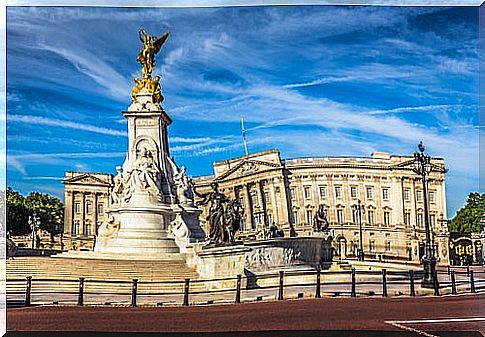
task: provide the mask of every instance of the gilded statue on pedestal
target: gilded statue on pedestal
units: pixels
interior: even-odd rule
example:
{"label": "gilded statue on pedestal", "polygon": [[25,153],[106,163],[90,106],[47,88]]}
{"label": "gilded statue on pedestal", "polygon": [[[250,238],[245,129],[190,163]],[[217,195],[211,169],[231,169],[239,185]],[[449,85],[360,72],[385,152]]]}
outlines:
{"label": "gilded statue on pedestal", "polygon": [[137,61],[142,64],[142,69],[143,79],[135,78],[135,87],[133,88],[132,97],[133,101],[135,101],[137,96],[144,88],[153,95],[153,103],[160,103],[163,101],[163,97],[161,93],[160,80],[159,75],[152,79],[152,73],[156,64],[155,57],[158,53],[168,37],[169,32],[166,32],[159,38],[149,35],[141,28],[139,31],[139,38],[143,45],[142,49],[137,57]]}

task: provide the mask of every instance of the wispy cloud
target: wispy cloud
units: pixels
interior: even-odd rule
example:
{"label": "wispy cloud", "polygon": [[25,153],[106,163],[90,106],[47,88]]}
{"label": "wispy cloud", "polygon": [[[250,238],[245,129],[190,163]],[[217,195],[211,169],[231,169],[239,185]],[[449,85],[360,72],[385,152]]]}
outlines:
{"label": "wispy cloud", "polygon": [[7,122],[16,122],[23,123],[31,125],[39,125],[57,127],[79,130],[108,135],[115,136],[125,136],[128,134],[124,131],[112,129],[85,124],[68,121],[52,119],[44,117],[28,115],[21,115],[9,114],[7,117]]}

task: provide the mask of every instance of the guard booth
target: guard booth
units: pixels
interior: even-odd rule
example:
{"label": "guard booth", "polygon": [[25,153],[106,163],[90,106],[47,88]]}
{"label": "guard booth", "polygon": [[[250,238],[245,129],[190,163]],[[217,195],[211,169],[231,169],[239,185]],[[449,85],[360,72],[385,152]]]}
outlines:
{"label": "guard booth", "polygon": [[450,265],[463,266],[476,264],[483,265],[482,245],[481,241],[477,239],[473,239],[471,234],[450,233],[449,247],[450,249]]}

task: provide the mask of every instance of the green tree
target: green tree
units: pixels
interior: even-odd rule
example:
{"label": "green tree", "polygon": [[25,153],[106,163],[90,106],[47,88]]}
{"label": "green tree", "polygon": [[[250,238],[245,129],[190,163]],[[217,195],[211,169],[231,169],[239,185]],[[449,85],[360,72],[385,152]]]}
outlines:
{"label": "green tree", "polygon": [[456,232],[464,234],[473,233],[479,233],[483,231],[485,227],[485,193],[481,194],[477,192],[469,194],[467,201],[465,206],[458,211],[455,216],[451,221],[449,225],[449,232]]}
{"label": "green tree", "polygon": [[19,192],[14,191],[10,186],[7,190],[7,230],[11,231],[12,235],[25,235],[31,231],[28,221],[29,217],[36,213],[40,220],[40,228],[45,230],[53,234],[57,234],[61,232],[63,227],[63,204],[59,199],[48,195],[37,192],[32,192],[26,197],[22,196]]}
{"label": "green tree", "polygon": [[7,230],[13,235],[22,235],[26,234],[30,232],[30,228],[28,224],[28,218],[31,214],[25,204],[25,199],[20,193],[15,191],[10,187],[8,187],[6,193],[7,214],[6,215],[6,226]]}

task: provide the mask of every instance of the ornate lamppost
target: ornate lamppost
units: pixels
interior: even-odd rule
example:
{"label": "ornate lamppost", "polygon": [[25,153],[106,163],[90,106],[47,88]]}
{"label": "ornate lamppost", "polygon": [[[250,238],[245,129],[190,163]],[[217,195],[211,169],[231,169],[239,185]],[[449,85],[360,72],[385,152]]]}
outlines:
{"label": "ornate lamppost", "polygon": [[37,232],[40,227],[41,221],[40,223],[40,219],[35,212],[32,216],[29,216],[29,218],[28,222],[31,229],[32,239],[32,249],[38,248],[37,247],[36,240]]}
{"label": "ornate lamppost", "polygon": [[359,241],[359,248],[357,254],[358,261],[364,261],[363,239],[362,230],[362,215],[365,211],[364,205],[361,204],[361,200],[359,198],[357,205],[353,205],[352,208],[354,212],[354,214],[358,213],[359,229],[360,238]]}
{"label": "ornate lamppost", "polygon": [[423,185],[423,192],[425,232],[426,234],[424,255],[422,258],[422,262],[424,270],[424,276],[420,286],[430,288],[434,288],[436,269],[436,258],[434,253],[434,249],[431,237],[430,220],[428,202],[428,190],[427,186],[428,178],[431,172],[440,172],[445,173],[447,170],[431,163],[431,157],[425,154],[425,149],[424,145],[421,141],[418,146],[419,152],[414,152],[413,167],[413,171],[421,177]]}

